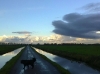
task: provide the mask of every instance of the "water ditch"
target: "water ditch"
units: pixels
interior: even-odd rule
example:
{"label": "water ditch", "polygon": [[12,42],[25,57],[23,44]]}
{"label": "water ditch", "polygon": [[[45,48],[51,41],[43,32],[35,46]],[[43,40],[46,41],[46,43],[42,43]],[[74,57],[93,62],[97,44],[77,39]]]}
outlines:
{"label": "water ditch", "polygon": [[10,60],[10,59],[18,54],[24,47],[20,47],[22,48],[19,48],[15,50],[4,54],[0,56],[0,69],[4,66],[6,62]]}
{"label": "water ditch", "polygon": [[57,63],[63,67],[64,68],[69,70],[71,74],[100,74],[100,72],[95,69],[92,68],[88,66],[84,63],[81,63],[74,61],[69,60],[55,55],[41,50],[40,49],[34,48],[37,52],[43,55],[44,55],[51,60]]}

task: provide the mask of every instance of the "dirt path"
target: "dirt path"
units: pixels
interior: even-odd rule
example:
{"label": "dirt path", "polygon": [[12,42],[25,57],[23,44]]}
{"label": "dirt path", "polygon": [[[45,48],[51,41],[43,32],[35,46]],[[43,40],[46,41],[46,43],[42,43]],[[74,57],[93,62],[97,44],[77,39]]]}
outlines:
{"label": "dirt path", "polygon": [[[10,74],[60,74],[58,70],[57,72],[57,69],[49,63],[43,59],[35,52],[29,47],[31,46],[27,46],[21,57],[19,59],[11,71]],[[37,60],[34,65],[34,69],[31,69],[31,66],[28,70],[27,67],[24,71],[23,69],[23,66],[20,62],[20,60],[25,59],[25,60],[28,59],[32,59],[30,58],[35,57]]]}

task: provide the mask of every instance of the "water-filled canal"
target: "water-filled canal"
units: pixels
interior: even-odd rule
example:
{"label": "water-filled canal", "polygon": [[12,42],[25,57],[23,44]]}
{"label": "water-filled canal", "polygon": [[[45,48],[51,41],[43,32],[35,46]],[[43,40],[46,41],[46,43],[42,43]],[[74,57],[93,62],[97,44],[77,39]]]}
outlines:
{"label": "water-filled canal", "polygon": [[63,68],[68,69],[71,73],[72,74],[100,74],[100,72],[88,66],[84,63],[79,63],[75,61],[73,61],[60,57],[47,52],[41,50],[36,48],[34,48],[35,50],[41,54],[45,55],[46,57],[55,62],[62,66]]}
{"label": "water-filled canal", "polygon": [[11,52],[9,52],[0,56],[0,69],[4,66],[6,62],[10,60],[10,59],[18,54],[24,47],[20,47],[22,48],[19,48]]}

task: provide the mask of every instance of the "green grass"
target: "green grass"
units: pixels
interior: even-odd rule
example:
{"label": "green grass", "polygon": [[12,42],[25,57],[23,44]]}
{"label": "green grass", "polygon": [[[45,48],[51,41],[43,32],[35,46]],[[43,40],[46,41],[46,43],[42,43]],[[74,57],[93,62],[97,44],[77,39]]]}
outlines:
{"label": "green grass", "polygon": [[0,55],[4,54],[8,52],[10,52],[16,49],[24,46],[25,45],[0,45]]}
{"label": "green grass", "polygon": [[35,45],[37,46],[33,46],[39,48],[43,50],[54,54],[68,59],[79,61],[85,62],[86,64],[92,66],[92,67],[100,70],[100,45]]}
{"label": "green grass", "polygon": [[46,46],[48,45],[44,46],[46,45],[42,46],[44,45],[38,47],[48,50],[46,49],[50,49],[52,51],[57,51],[66,52],[80,54],[89,55],[100,56],[100,44],[99,46],[93,45],[71,45],[67,46],[69,45],[65,46],[53,46],[55,45],[51,46],[50,45]]}
{"label": "green grass", "polygon": [[50,63],[54,66],[55,66],[56,69],[62,74],[72,74],[70,72],[62,67],[58,64],[52,61],[45,56],[37,52],[33,49],[36,53],[37,53],[44,59]]}
{"label": "green grass", "polygon": [[23,49],[15,56],[10,60],[7,62],[6,63],[0,70],[0,74],[9,74],[9,72],[10,72],[12,68],[20,57],[23,52],[25,48]]}

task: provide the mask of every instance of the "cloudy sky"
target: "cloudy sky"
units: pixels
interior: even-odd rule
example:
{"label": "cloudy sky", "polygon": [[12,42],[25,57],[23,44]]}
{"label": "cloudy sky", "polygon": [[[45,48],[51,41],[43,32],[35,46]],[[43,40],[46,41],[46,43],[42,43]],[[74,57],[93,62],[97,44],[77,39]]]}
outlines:
{"label": "cloudy sky", "polygon": [[98,0],[72,0],[74,1],[68,0],[0,0],[0,42],[5,42],[24,43],[63,43],[100,43],[100,1]]}

